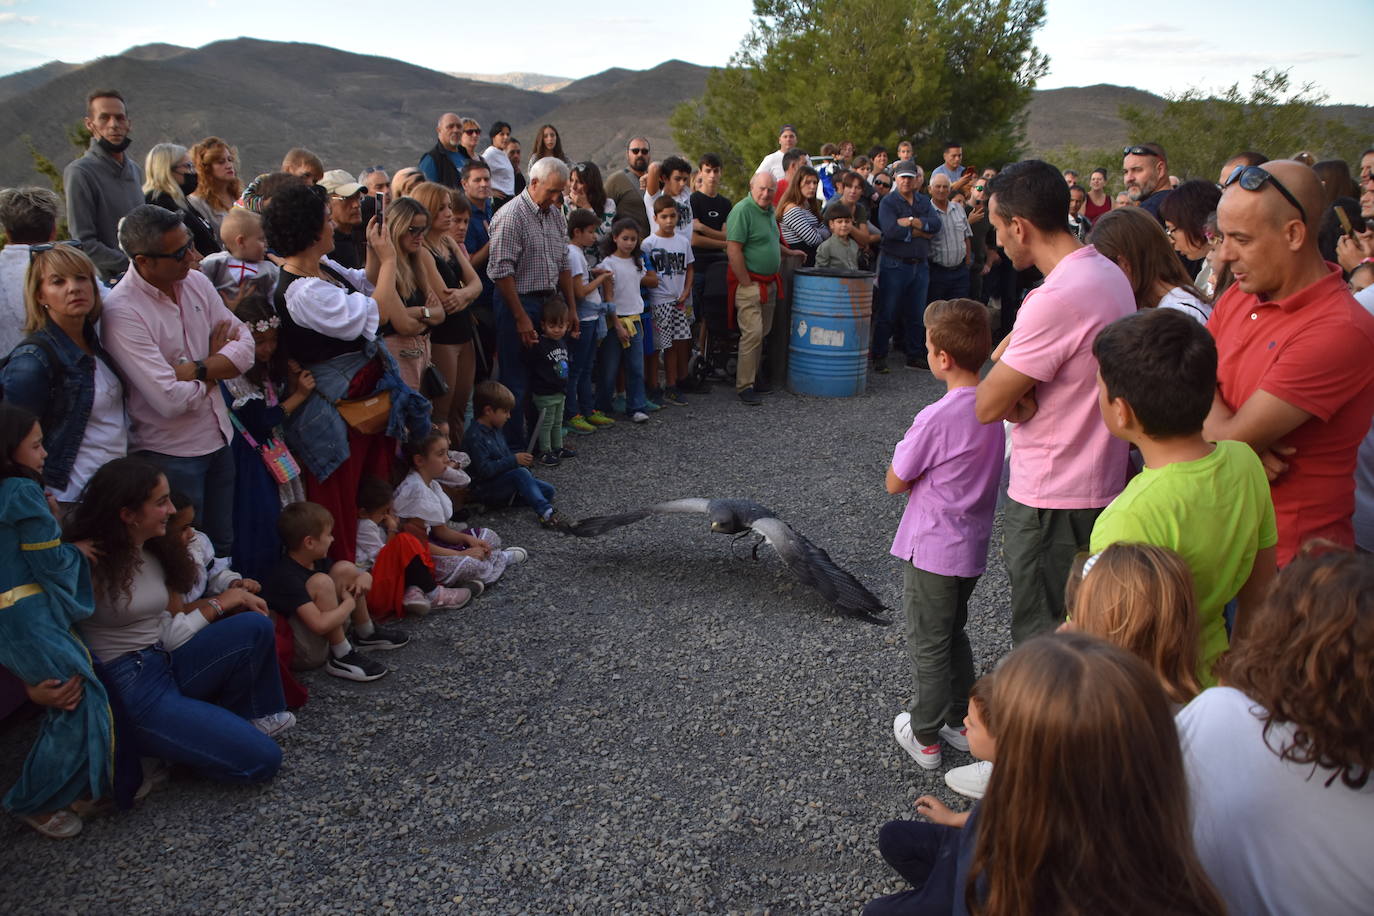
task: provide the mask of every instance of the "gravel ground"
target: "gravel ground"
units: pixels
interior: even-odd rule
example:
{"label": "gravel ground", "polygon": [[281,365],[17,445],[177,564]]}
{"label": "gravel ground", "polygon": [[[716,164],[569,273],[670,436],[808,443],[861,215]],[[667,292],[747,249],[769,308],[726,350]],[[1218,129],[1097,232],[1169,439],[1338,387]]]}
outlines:
{"label": "gravel ground", "polygon": [[[466,610],[405,622],[412,645],[381,656],[394,670],[382,682],[355,685],[315,672],[304,676],[313,696],[283,741],[287,759],[277,780],[263,788],[221,787],[190,778],[174,780],[130,813],[91,822],[75,841],[50,842],[11,819],[0,819],[0,900],[8,913],[145,912],[760,913],[856,912],[866,900],[903,885],[876,853],[876,829],[930,792],[963,809],[937,773],[921,771],[894,742],[890,725],[911,689],[900,624],[885,629],[834,615],[816,593],[797,585],[768,548],[754,564],[695,516],[658,517],[591,541],[542,532],[527,509],[483,515],[509,542],[528,546],[532,557]],[[737,496],[759,500],[831,553],[900,615],[900,569],[887,551],[904,503],[882,490],[885,464],[914,413],[944,390],[930,375],[896,369],[857,399],[829,400],[774,393],[760,409],[740,406],[727,385],[660,412],[642,429],[626,424],[572,441],[579,458],[539,473],[559,487],[557,506],[573,519],[681,496]],[[981,672],[1009,649],[1007,578],[996,549],[971,607],[969,630]],[[0,786],[12,785],[36,725],[32,720],[0,726]],[[946,768],[970,762],[968,756],[946,749]]]}

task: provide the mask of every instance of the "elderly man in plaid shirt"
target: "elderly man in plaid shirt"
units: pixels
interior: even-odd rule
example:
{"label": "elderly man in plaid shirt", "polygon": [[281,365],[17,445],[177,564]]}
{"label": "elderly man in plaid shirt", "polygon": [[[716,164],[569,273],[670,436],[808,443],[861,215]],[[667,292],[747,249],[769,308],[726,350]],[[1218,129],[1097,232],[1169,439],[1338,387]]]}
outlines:
{"label": "elderly man in plaid shirt", "polygon": [[[568,165],[553,157],[544,157],[531,168],[526,189],[497,211],[492,221],[488,275],[496,287],[495,310],[500,381],[514,393],[516,406],[504,428],[507,441],[515,451],[526,451],[525,401],[528,390],[528,375],[522,351],[538,342],[544,300],[561,293],[568,305],[570,315],[577,311],[567,259],[568,236],[565,220],[558,205],[569,176]],[[577,338],[579,329],[573,326],[570,334]]]}
{"label": "elderly man in plaid shirt", "polygon": [[938,171],[931,178],[929,187],[932,203],[942,216],[941,227],[930,241],[929,282],[927,296],[928,302],[968,297],[970,288],[969,265],[972,253],[972,232],[962,204],[951,200],[951,182],[947,175]]}

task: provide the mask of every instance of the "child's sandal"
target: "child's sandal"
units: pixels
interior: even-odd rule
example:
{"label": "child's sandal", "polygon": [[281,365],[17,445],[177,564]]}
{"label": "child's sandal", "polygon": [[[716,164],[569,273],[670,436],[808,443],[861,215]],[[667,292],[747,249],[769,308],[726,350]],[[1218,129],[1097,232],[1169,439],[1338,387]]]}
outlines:
{"label": "child's sandal", "polygon": [[36,815],[26,815],[22,818],[24,822],[41,834],[50,838],[61,839],[73,837],[81,832],[84,823],[78,815],[67,809],[61,809],[43,818]]}

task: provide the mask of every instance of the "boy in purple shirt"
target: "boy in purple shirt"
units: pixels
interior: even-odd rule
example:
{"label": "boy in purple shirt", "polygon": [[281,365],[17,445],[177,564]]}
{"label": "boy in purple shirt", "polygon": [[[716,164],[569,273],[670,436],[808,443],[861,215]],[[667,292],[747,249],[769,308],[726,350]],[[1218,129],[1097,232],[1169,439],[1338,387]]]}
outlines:
{"label": "boy in purple shirt", "polygon": [[947,385],[946,395],[920,412],[896,448],[885,480],[889,494],[909,491],[908,502],[890,552],[905,562],[903,600],[915,698],[893,723],[896,740],[924,770],[941,766],[941,738],[960,751],[969,751],[963,723],[975,674],[971,647],[965,631],[970,597],[985,567],[1003,461],[1004,439],[1001,424],[980,424],[974,410],[978,373],[991,351],[990,321],[985,307],[969,298],[935,302],[925,310],[926,350],[932,374]]}

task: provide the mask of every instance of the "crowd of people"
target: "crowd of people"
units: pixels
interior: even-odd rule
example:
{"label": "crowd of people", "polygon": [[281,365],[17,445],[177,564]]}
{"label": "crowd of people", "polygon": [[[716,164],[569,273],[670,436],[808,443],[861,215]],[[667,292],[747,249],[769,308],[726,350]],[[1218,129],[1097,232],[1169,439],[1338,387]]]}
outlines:
{"label": "crowd of people", "polygon": [[[555,125],[541,126],[527,165],[506,122],[491,125],[446,112],[416,166],[345,171],[300,147],[245,185],[230,142],[159,143],[134,162],[125,99],[105,89],[87,99],[91,148],[64,172],[71,240],[57,240],[60,200],[42,188],[0,190],[0,387],[0,662],[47,713],[7,808],[48,837],[74,836],[86,817],[133,803],[176,766],[230,783],[270,780],[307,692],[292,673],[313,668],[361,682],[388,674],[374,654],[409,642],[392,619],[466,606],[530,553],[467,521],[466,505],[526,505],[551,532],[568,528],[539,469],[577,458],[569,442],[689,401],[703,311],[719,299],[738,331],[734,392],[744,406],[765,403],[764,342],[793,266],[869,278],[877,285],[869,370],[882,375],[892,349],[946,385],[946,395],[920,412],[892,455],[885,486],[908,500],[891,552],[902,560],[912,701],[892,722],[896,741],[924,771],[943,770],[946,745],[980,760],[944,773],[952,789],[980,801],[962,814],[925,795],[916,807],[931,823],[895,820],[880,831],[879,850],[912,887],[869,904],[870,913],[1103,911],[1219,913],[1357,910],[1373,889],[1359,864],[1374,821],[1374,708],[1368,686],[1374,660],[1374,324],[1374,149],[1363,154],[1358,187],[1348,166],[1238,154],[1216,181],[1171,179],[1165,150],[1146,142],[1122,151],[1123,200],[1113,202],[1105,167],[1088,180],[1035,160],[975,169],[951,141],[928,181],[908,142],[858,155],[851,140],[803,153],[789,124],[737,202],[722,196],[719,156],[652,158],[648,140],[634,136],[614,173],[566,157]],[[1000,502],[1015,649],[980,680],[965,627]]]}

